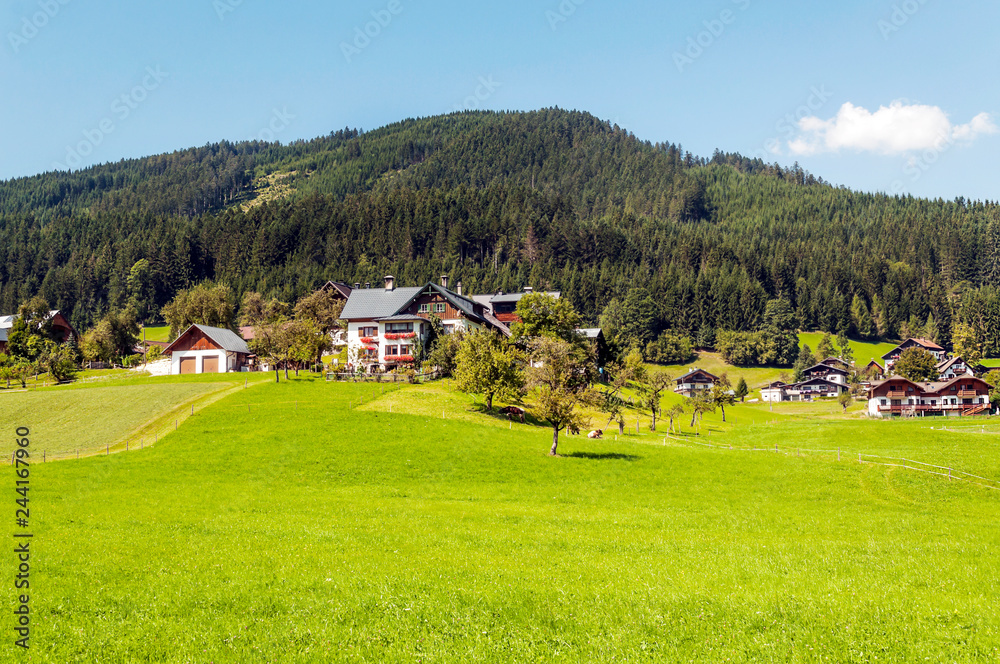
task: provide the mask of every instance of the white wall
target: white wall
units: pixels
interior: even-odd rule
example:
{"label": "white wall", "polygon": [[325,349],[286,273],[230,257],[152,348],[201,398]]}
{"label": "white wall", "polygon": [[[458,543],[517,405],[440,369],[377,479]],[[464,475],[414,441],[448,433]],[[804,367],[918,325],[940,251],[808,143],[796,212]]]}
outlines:
{"label": "white wall", "polygon": [[197,358],[196,363],[196,373],[200,374],[205,372],[203,370],[205,357],[217,357],[219,360],[220,373],[227,373],[235,370],[235,357],[231,359],[227,358],[227,353],[223,350],[205,350],[203,351],[195,351],[173,352],[171,359],[171,374],[176,375],[180,375],[180,364],[181,358],[188,358],[193,357]]}

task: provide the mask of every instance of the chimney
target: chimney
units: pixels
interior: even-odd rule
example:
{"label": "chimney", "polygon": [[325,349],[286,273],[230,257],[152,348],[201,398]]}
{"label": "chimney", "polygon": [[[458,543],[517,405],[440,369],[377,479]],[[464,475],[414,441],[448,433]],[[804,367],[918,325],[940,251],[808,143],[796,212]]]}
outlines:
{"label": "chimney", "polygon": [[440,279],[441,279],[441,286],[446,289],[448,288],[448,276],[446,275],[442,275]]}
{"label": "chimney", "polygon": [[527,286],[523,288],[523,292],[526,294],[530,294],[533,292],[533,288],[529,286]]}
{"label": "chimney", "polygon": [[389,292],[393,291],[395,286],[394,285],[394,276],[388,275],[385,278],[385,290]]}
{"label": "chimney", "polygon": [[356,290],[360,289],[361,285],[360,283],[356,282],[354,285],[354,290]]}
{"label": "chimney", "polygon": [[364,287],[366,288],[364,289],[370,289],[371,287],[371,286],[370,282],[366,282]]}
{"label": "chimney", "polygon": [[462,281],[459,281],[456,288],[456,293],[459,295],[463,295]]}

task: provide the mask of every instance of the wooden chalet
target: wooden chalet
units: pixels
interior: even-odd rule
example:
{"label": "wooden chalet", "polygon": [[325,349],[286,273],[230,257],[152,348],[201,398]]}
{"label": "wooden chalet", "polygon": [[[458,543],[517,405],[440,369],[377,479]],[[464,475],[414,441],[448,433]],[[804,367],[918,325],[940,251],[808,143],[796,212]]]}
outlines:
{"label": "wooden chalet", "polygon": [[842,361],[836,360],[837,364],[825,363],[818,364],[803,371],[803,376],[805,380],[821,379],[843,385],[848,383],[849,372]]}
{"label": "wooden chalet", "polygon": [[[51,310],[44,321],[54,341],[61,343],[80,338],[78,333],[66,317],[58,310]],[[6,353],[9,334],[18,317],[16,314],[0,316],[0,353]]]}
{"label": "wooden chalet", "polygon": [[704,370],[695,368],[676,379],[676,385],[674,392],[689,398],[693,397],[697,394],[711,390],[720,378]]}
{"label": "wooden chalet", "polygon": [[885,376],[886,372],[884,366],[873,359],[865,368],[863,374],[871,380],[882,380]]}
{"label": "wooden chalet", "polygon": [[509,337],[510,329],[496,317],[486,305],[447,288],[448,278],[443,276],[441,285],[432,282],[419,287],[396,287],[394,277],[386,276],[384,288],[362,288],[353,290],[341,316],[348,323],[347,336],[349,370],[383,371],[411,364],[415,359],[416,343],[427,339],[431,328],[430,319],[432,315],[440,319],[447,333],[480,329],[492,329]]}
{"label": "wooden chalet", "polygon": [[812,401],[818,398],[835,398],[849,389],[846,383],[831,380],[820,375],[812,378],[808,378],[800,383],[789,384],[779,381],[772,383],[761,389],[761,400],[767,402],[783,402]]}
{"label": "wooden chalet", "polygon": [[939,362],[944,361],[947,357],[947,352],[937,344],[929,340],[914,338],[910,338],[898,346],[882,356],[886,372],[891,373],[892,367],[904,351],[910,348],[921,348],[931,353]]}
{"label": "wooden chalet", "polygon": [[[331,292],[335,294],[336,299],[348,300],[353,289],[347,284],[338,282],[329,281],[318,290],[326,292]],[[354,288],[359,288],[361,284],[355,284]]]}
{"label": "wooden chalet", "polygon": [[938,363],[937,369],[940,381],[945,381],[953,379],[960,376],[976,376],[974,368],[961,357],[954,357]]}
{"label": "wooden chalet", "polygon": [[990,385],[980,378],[964,375],[947,381],[919,383],[897,376],[873,383],[868,390],[869,414],[874,417],[890,417],[894,415],[917,416],[962,416],[988,414],[990,407]]}
{"label": "wooden chalet", "polygon": [[[532,287],[524,287],[522,291],[517,293],[505,293],[500,291],[492,295],[480,295],[472,296],[472,299],[486,306],[496,318],[508,326],[521,320],[516,313],[517,305],[523,297],[534,292]],[[544,293],[557,299],[561,297],[561,291],[552,291]]]}
{"label": "wooden chalet", "polygon": [[251,353],[244,339],[231,330],[200,325],[192,325],[162,352],[171,357],[171,375],[214,373],[228,373],[248,370]]}

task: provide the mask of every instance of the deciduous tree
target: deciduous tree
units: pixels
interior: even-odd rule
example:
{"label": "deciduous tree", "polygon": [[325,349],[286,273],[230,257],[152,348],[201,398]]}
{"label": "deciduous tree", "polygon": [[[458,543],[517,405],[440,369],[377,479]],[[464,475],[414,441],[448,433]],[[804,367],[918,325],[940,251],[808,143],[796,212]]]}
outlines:
{"label": "deciduous tree", "polygon": [[590,387],[595,377],[595,359],[589,346],[576,344],[548,336],[534,338],[530,345],[531,366],[528,371],[528,385],[537,390],[535,411],[539,418],[549,422],[553,430],[553,443],[549,453],[554,457],[557,453],[559,431],[569,426],[584,430],[588,421],[579,410],[584,403],[594,403],[595,399]]}
{"label": "deciduous tree", "polygon": [[492,411],[494,398],[498,398],[505,401],[519,401],[524,393],[525,379],[522,367],[524,359],[520,352],[498,333],[486,330],[476,330],[465,335],[460,344],[456,359],[455,376],[459,390],[472,394],[482,394],[485,399],[487,410]]}

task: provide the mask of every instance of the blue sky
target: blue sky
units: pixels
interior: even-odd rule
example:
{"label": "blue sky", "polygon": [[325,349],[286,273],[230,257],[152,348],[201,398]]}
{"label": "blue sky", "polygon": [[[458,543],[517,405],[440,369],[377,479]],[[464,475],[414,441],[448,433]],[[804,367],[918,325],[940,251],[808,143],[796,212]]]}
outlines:
{"label": "blue sky", "polygon": [[834,3],[750,0],[675,1],[541,0],[474,1],[366,0],[355,2],[232,0],[175,0],[169,3],[69,0],[12,0],[0,6],[0,88],[5,92],[0,139],[0,179],[165,152],[227,139],[270,138],[284,142],[321,135],[346,126],[370,129],[404,118],[439,114],[463,107],[525,110],[551,106],[584,110],[623,126],[644,140],[676,142],[696,154],[709,157],[716,148],[801,166],[829,181],[863,191],[896,191],[942,198],[1000,199],[996,154],[1000,144],[1000,91],[995,84],[1000,52],[994,45],[1000,3],[964,0],[844,0]]}

